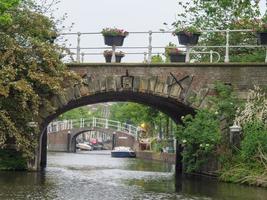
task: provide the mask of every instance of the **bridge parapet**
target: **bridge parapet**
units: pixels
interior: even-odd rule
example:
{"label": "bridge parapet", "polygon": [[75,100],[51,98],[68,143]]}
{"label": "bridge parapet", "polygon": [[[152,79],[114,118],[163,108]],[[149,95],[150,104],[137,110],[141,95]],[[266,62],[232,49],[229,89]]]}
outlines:
{"label": "bridge parapet", "polygon": [[[190,60],[190,55],[195,54],[201,59],[202,55],[209,56],[209,62],[222,62],[229,63],[231,60],[231,52],[233,55],[235,49],[262,49],[262,51],[266,51],[263,45],[259,45],[256,41],[254,30],[249,29],[241,30],[200,30],[202,36],[212,35],[216,37],[216,35],[225,36],[221,38],[225,40],[220,43],[215,45],[206,45],[206,44],[191,46],[177,45],[177,47],[185,50],[187,55],[186,58],[186,62],[193,62],[198,61],[195,59]],[[121,49],[126,50],[125,54],[130,56],[134,55],[135,58],[134,61],[137,61],[136,56],[140,61],[140,58],[144,60],[140,62],[151,63],[151,59],[153,55],[164,55],[165,53],[166,41],[172,41],[177,44],[177,39],[173,40],[172,31],[137,31],[135,32],[130,32],[131,38],[136,37],[134,41],[134,46],[130,46],[116,47],[117,49]],[[77,63],[84,62],[88,56],[92,56],[87,60],[103,60],[103,53],[99,52],[101,50],[111,49],[111,47],[95,46],[85,46],[93,40],[99,44],[103,44],[102,33],[100,32],[77,32],[75,33],[62,33],[62,36],[70,41],[77,41],[76,43],[72,42],[69,49],[71,58],[74,61],[74,57]],[[247,33],[246,40],[242,40],[239,44],[235,41],[231,41],[231,37],[234,35],[244,38],[244,33]],[[158,40],[159,37],[167,38],[169,36],[168,40]],[[95,59],[93,58],[101,55],[102,59]],[[144,46],[143,44],[148,42],[148,46]],[[157,45],[153,45],[154,41],[156,41]],[[266,55],[265,62],[267,62],[267,53]],[[252,46],[251,41],[255,41]],[[153,36],[157,35],[157,37]]]}

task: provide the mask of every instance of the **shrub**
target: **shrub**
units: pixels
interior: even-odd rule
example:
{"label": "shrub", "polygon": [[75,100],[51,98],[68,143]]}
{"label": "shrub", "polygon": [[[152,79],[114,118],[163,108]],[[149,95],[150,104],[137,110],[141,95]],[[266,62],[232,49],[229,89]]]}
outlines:
{"label": "shrub", "polygon": [[188,115],[182,119],[185,126],[179,125],[176,134],[177,139],[182,142],[184,146],[184,150],[182,154],[183,156],[183,162],[186,168],[186,172],[193,172],[198,171],[201,166],[206,163],[209,157],[215,153],[216,145],[220,142],[221,136],[219,127],[219,123],[218,116],[214,113],[210,112],[207,110],[199,110],[193,119],[192,115]]}
{"label": "shrub", "polygon": [[241,156],[243,160],[250,161],[257,159],[258,159],[259,154],[259,150],[263,151],[261,152],[267,154],[267,129],[265,125],[261,122],[256,120],[246,124],[244,128],[244,138],[241,143]]}

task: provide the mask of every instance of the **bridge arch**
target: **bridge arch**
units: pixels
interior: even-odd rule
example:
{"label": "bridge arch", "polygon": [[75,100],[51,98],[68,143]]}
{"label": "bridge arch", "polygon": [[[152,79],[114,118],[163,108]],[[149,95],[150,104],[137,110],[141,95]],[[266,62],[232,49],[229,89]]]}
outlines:
{"label": "bridge arch", "polygon": [[[81,98],[74,98],[64,105],[58,108],[53,114],[49,115],[45,118],[43,125],[42,123],[43,130],[40,136],[40,142],[39,155],[37,159],[38,160],[38,164],[37,168],[42,168],[46,166],[47,154],[47,132],[46,128],[50,122],[58,117],[59,115],[72,109],[91,104],[101,103],[108,102],[133,102],[138,103],[149,106],[158,110],[166,114],[172,118],[176,123],[179,123],[181,116],[188,114],[194,114],[194,108],[188,106],[174,98],[169,96],[164,96],[156,95],[152,93],[148,93],[131,91],[111,91],[107,92],[107,91],[90,95],[79,97]],[[73,143],[69,145],[73,145]]]}

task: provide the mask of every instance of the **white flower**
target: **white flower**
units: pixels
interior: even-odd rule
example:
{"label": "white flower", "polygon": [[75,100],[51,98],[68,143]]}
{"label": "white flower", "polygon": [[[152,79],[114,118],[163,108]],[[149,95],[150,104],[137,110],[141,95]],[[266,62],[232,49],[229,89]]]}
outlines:
{"label": "white flower", "polygon": [[203,144],[200,144],[200,147],[203,147]]}
{"label": "white flower", "polygon": [[184,139],[184,140],[181,141],[184,143],[186,143],[188,141]]}

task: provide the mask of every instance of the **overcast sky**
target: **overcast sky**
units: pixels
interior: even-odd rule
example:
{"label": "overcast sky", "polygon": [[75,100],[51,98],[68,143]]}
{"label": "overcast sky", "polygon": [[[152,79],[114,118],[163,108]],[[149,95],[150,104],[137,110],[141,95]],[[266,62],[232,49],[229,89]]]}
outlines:
{"label": "overcast sky", "polygon": [[[64,12],[68,14],[68,18],[65,22],[67,26],[73,22],[74,26],[71,32],[99,32],[106,27],[115,27],[124,29],[128,31],[148,31],[150,30],[157,31],[161,28],[164,28],[163,23],[166,22],[172,23],[171,22],[175,21],[175,15],[179,12],[177,4],[178,0],[61,0],[61,2],[57,5],[58,9],[55,16],[62,16]],[[124,46],[148,46],[148,35],[130,35],[125,40]],[[102,36],[90,35],[92,36],[82,36],[82,47],[94,47],[98,46],[105,47]],[[165,46],[170,41],[177,43],[177,39],[168,34],[158,35],[158,34],[153,37],[153,46]],[[86,56],[91,61],[103,61],[103,56]],[[138,58],[133,55],[129,55],[123,59],[129,61],[133,61]],[[261,5],[264,10],[265,8],[265,0],[261,0]],[[144,56],[138,56],[139,62]],[[74,38],[69,40],[74,44]],[[142,49],[137,50],[140,52],[146,51]],[[95,52],[101,52],[104,50],[96,50]],[[159,51],[160,50],[155,50],[155,52]],[[76,44],[71,45],[75,46]]]}

